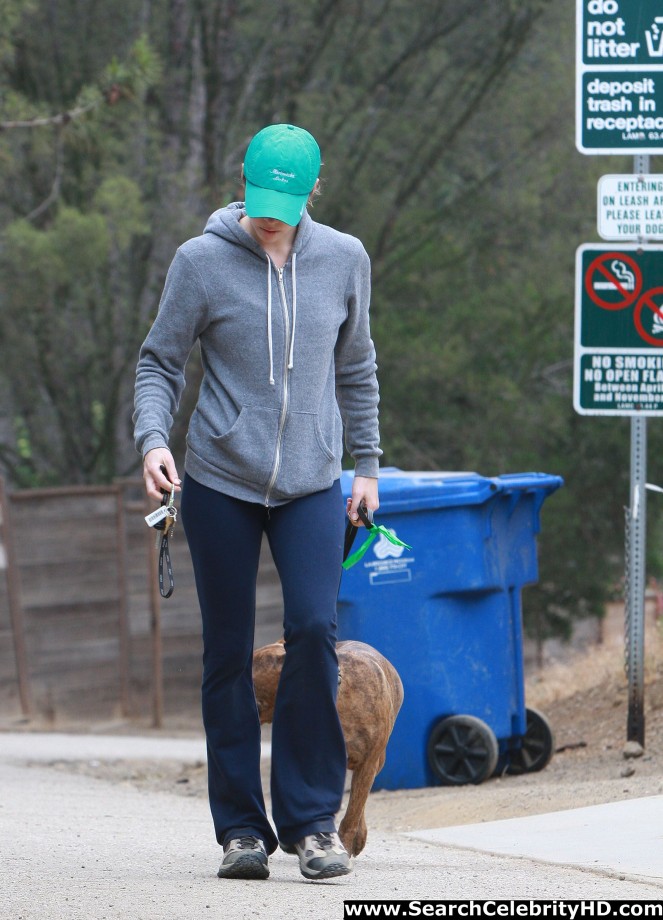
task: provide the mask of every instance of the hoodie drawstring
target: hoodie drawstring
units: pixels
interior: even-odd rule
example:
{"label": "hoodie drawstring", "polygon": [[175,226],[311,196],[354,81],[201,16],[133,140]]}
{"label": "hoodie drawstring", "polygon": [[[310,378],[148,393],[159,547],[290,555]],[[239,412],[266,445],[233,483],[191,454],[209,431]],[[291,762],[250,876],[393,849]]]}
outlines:
{"label": "hoodie drawstring", "polygon": [[294,347],[297,307],[296,267],[296,253],[293,252],[292,257],[292,284],[293,296],[292,319],[292,330],[289,354],[288,369],[292,369],[294,365]]}
{"label": "hoodie drawstring", "polygon": [[[267,328],[269,359],[269,381],[270,385],[275,385],[274,371],[272,316],[272,264],[268,255],[267,257]],[[294,348],[297,308],[296,262],[296,253],[292,254],[292,287],[293,295],[292,318],[292,327],[288,355],[288,370],[292,370],[294,366]]]}
{"label": "hoodie drawstring", "polygon": [[271,261],[267,255],[267,329],[269,357],[269,381],[270,385],[275,385],[274,374],[273,349],[272,320],[272,299],[271,276]]}

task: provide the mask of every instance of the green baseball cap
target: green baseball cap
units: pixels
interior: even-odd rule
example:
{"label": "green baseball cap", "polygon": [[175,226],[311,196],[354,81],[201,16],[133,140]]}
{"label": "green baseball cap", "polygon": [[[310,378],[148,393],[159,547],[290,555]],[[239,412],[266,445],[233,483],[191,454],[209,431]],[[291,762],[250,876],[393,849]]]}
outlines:
{"label": "green baseball cap", "polygon": [[321,164],[321,156],[317,142],[309,132],[297,126],[286,124],[269,125],[256,134],[250,143],[246,153],[243,169],[246,182],[245,203],[247,216],[254,218],[266,217],[280,220],[292,226],[298,225],[304,213],[309,196],[318,178]]}

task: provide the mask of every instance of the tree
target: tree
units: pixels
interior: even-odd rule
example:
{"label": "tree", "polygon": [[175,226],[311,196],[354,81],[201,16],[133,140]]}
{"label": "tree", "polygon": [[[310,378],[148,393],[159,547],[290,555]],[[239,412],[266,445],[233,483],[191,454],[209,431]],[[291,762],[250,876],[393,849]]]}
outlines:
{"label": "tree", "polygon": [[[145,330],[145,313],[136,310],[144,280],[149,230],[146,207],[137,183],[123,174],[121,142],[137,122],[136,113],[148,87],[158,78],[158,65],[145,37],[136,38],[122,61],[109,56],[106,66],[83,68],[77,85],[67,86],[72,71],[61,58],[60,42],[54,41],[53,56],[29,52],[31,16],[37,16],[38,4],[11,5],[10,24],[16,33],[12,55],[6,45],[0,51],[0,64],[7,88],[0,128],[0,168],[8,191],[1,206],[7,221],[0,251],[0,337],[9,434],[0,445],[0,459],[14,481],[20,485],[107,480],[117,473],[117,449],[125,428],[120,409],[132,357]],[[60,37],[68,37],[63,23]]]}
{"label": "tree", "polygon": [[131,280],[141,276],[140,243],[149,232],[139,188],[126,177],[107,178],[97,189],[91,208],[85,213],[63,206],[47,229],[37,229],[26,220],[14,222],[6,232],[2,257],[3,303],[0,325],[4,357],[4,373],[9,383],[20,438],[12,455],[5,448],[4,461],[18,483],[109,481],[117,473],[115,462],[120,420],[118,405],[131,369],[131,356],[142,331]]}

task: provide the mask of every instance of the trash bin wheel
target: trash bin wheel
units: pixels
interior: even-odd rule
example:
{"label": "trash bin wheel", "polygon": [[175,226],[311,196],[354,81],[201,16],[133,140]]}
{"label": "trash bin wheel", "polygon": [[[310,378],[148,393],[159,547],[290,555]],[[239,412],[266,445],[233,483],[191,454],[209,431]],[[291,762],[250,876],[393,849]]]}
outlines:
{"label": "trash bin wheel", "polygon": [[436,723],[430,734],[427,749],[428,761],[436,777],[445,785],[479,784],[492,775],[497,763],[499,751],[497,740],[492,730],[481,719],[467,715],[453,715],[445,718]]}
{"label": "trash bin wheel", "polygon": [[510,775],[520,775],[524,773],[540,771],[549,763],[553,755],[555,746],[553,730],[547,718],[538,710],[526,708],[526,731],[519,748],[509,751],[507,763],[503,773]]}

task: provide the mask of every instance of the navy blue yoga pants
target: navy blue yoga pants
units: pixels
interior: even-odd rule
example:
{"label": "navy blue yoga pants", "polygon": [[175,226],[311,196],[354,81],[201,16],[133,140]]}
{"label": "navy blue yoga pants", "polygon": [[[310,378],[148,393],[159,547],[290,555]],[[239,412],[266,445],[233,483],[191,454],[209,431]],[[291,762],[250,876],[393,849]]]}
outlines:
{"label": "navy blue yoga pants", "polygon": [[267,536],[283,589],[286,656],[277,693],[272,732],[272,814],[279,841],[290,845],[308,834],[335,830],[334,817],[340,808],[346,773],[346,751],[336,707],[338,668],[336,653],[336,602],[340,582],[344,525],[344,504],[338,480],[331,488],[273,508],[238,500],[204,486],[185,475],[181,503],[181,514],[193,562],[203,626],[202,712],[207,741],[209,797],[217,840],[222,845],[238,835],[256,835],[264,840],[268,853],[275,851],[278,841],[267,817],[260,777],[260,727],[252,677],[257,572],[263,531]]}

